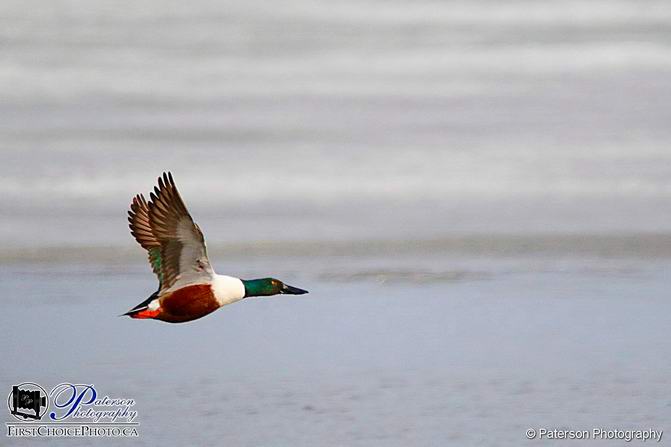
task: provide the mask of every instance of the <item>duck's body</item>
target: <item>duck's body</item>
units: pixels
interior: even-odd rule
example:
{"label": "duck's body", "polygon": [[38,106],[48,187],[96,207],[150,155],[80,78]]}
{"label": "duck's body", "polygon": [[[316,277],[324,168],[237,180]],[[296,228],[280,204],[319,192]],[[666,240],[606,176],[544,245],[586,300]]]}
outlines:
{"label": "duck's body", "polygon": [[131,232],[141,246],[148,251],[150,264],[159,281],[159,290],[125,314],[136,319],[155,319],[173,323],[185,322],[200,318],[223,306],[251,296],[267,296],[279,294],[302,294],[308,291],[289,286],[273,278],[245,280],[230,276],[215,274],[207,256],[203,234],[190,216],[174,184],[172,177],[169,172],[159,179],[159,185],[151,195],[151,201],[147,202],[141,194],[134,198],[129,215]]}
{"label": "duck's body", "polygon": [[141,311],[132,311],[128,314],[134,318],[151,318],[173,323],[189,321],[200,318],[212,312],[225,305],[234,303],[246,297],[244,283],[238,278],[215,274],[210,282],[188,285],[176,289],[172,291],[168,290],[159,297],[157,293],[151,296],[146,302],[141,304]]}

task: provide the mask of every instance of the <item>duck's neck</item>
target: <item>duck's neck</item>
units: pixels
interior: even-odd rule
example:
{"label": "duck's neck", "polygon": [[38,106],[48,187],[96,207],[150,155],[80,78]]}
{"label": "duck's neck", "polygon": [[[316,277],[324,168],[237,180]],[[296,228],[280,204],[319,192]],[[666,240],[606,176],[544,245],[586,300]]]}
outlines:
{"label": "duck's neck", "polygon": [[245,287],[241,279],[224,275],[215,274],[212,281],[211,286],[214,297],[219,304],[221,306],[235,302],[245,297]]}

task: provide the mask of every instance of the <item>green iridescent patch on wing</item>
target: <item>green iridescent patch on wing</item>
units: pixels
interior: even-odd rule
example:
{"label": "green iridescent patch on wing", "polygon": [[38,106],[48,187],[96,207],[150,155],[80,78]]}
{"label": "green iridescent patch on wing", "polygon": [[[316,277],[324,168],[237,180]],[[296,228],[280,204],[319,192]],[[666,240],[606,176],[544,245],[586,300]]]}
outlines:
{"label": "green iridescent patch on wing", "polygon": [[149,254],[150,264],[151,262],[152,269],[159,279],[159,283],[163,284],[162,263],[161,255],[160,251],[160,247],[155,247],[148,250]]}

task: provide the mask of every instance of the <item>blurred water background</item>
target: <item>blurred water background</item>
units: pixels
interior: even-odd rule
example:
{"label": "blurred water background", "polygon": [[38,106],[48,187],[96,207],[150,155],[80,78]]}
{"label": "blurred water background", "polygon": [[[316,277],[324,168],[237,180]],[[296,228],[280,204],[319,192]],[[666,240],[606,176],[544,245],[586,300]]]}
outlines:
{"label": "blurred water background", "polygon": [[[0,377],[3,388],[30,379],[52,386],[65,380],[92,383],[112,394],[137,398],[145,445],[203,443],[238,445],[519,445],[528,426],[664,428],[671,416],[668,277],[671,254],[671,4],[667,1],[292,1],[271,3],[254,1],[4,1],[0,5],[0,295],[3,301]],[[128,234],[125,212],[133,194],[149,191],[163,170],[171,170],[195,220],[203,227],[216,271],[247,277],[273,275],[313,292],[303,297],[247,301],[189,325],[173,326],[115,318],[148,295],[155,286],[141,251]],[[25,315],[40,323],[38,331],[25,330]]]}

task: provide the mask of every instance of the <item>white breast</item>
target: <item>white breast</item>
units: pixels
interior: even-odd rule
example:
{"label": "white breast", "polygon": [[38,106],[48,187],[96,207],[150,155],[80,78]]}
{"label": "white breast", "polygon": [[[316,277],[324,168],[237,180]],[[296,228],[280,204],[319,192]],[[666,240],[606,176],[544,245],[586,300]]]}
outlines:
{"label": "white breast", "polygon": [[214,274],[211,285],[215,298],[221,307],[222,306],[238,301],[244,297],[245,293],[245,289],[244,285],[240,279],[233,277],[224,275]]}

